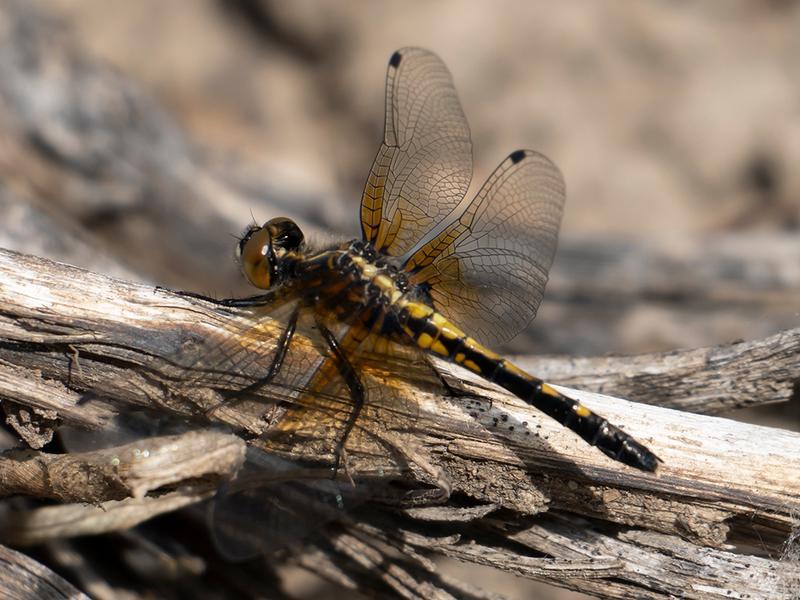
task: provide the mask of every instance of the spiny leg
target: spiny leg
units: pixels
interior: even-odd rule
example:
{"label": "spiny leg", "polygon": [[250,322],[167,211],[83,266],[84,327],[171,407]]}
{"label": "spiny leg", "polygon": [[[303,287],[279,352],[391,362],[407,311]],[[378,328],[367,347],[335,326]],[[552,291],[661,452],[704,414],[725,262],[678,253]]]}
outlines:
{"label": "spiny leg", "polygon": [[434,364],[431,358],[424,354],[425,364],[436,377],[444,389],[445,389],[446,395],[453,397],[459,397],[465,395],[464,393],[450,385],[444,376]]}
{"label": "spiny leg", "polygon": [[346,442],[364,405],[365,397],[365,390],[355,370],[349,361],[336,338],[324,324],[317,320],[317,326],[333,354],[339,372],[350,392],[353,408],[348,417],[343,432],[334,449],[334,464],[333,473],[335,477],[338,472],[345,448]]}
{"label": "spiny leg", "polygon": [[261,378],[245,387],[227,394],[222,402],[211,408],[206,412],[206,416],[211,416],[214,412],[220,408],[235,402],[241,399],[249,393],[257,390],[270,383],[275,376],[279,373],[295,332],[300,310],[299,304],[292,312],[286,327],[281,334],[276,344],[276,350],[266,374]]}
{"label": "spiny leg", "polygon": [[422,354],[426,365],[429,369],[437,378],[442,386],[445,390],[445,394],[450,397],[459,399],[468,398],[472,398],[487,402],[490,409],[492,406],[492,398],[486,398],[482,395],[469,392],[453,387],[446,379],[439,369],[435,365],[431,357],[425,354]]}
{"label": "spiny leg", "polygon": [[243,298],[215,299],[198,293],[186,291],[175,291],[158,285],[155,290],[164,291],[183,297],[197,299],[220,306],[226,307],[243,308],[269,305],[275,302],[279,295],[275,290],[269,293],[255,295]]}

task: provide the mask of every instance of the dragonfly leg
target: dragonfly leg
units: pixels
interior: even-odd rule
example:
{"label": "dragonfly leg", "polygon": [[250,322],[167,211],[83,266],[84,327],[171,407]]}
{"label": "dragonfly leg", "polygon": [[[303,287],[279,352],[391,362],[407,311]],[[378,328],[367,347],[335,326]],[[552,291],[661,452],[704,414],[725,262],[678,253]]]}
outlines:
{"label": "dragonfly leg", "polygon": [[275,291],[268,293],[251,296],[243,298],[215,299],[198,293],[186,291],[175,291],[158,285],[155,290],[164,291],[183,297],[201,300],[207,302],[220,306],[229,307],[241,307],[239,308],[269,305],[273,303],[277,299],[278,295]]}
{"label": "dragonfly leg", "polygon": [[431,371],[437,378],[444,389],[447,396],[454,398],[479,398],[477,399],[488,401],[489,406],[491,409],[492,403],[491,398],[486,398],[478,394],[474,394],[457,388],[451,385],[446,379],[439,369],[435,365],[430,356],[423,354],[422,356],[425,360],[425,362]]}
{"label": "dragonfly leg", "polygon": [[446,379],[442,373],[438,370],[429,356],[424,355],[425,363],[433,374],[436,376],[448,396],[455,397],[459,397],[463,395],[461,391],[452,386]]}
{"label": "dragonfly leg", "polygon": [[266,374],[263,377],[243,388],[230,393],[226,396],[222,402],[211,408],[206,412],[206,416],[211,416],[214,412],[220,408],[243,398],[248,394],[257,390],[270,383],[275,376],[279,373],[296,329],[300,308],[300,304],[292,311],[287,325],[277,342],[275,353]]}
{"label": "dragonfly leg", "polygon": [[260,294],[243,298],[217,299],[219,300],[205,298],[205,300],[210,301],[215,304],[226,307],[234,307],[238,308],[255,307],[269,305],[273,305],[278,296],[279,295],[272,293]]}
{"label": "dragonfly leg", "polygon": [[334,449],[334,463],[333,472],[335,477],[339,470],[344,453],[345,445],[365,402],[365,390],[356,372],[336,338],[324,324],[317,320],[317,326],[329,347],[334,357],[340,375],[349,389],[353,404],[353,408],[345,424],[344,430]]}

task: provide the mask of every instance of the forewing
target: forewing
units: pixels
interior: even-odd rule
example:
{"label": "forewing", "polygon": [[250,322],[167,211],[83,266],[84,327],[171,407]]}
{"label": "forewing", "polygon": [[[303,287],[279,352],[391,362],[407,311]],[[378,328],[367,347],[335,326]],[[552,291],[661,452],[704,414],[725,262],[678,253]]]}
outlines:
{"label": "forewing", "polygon": [[212,317],[207,330],[192,333],[172,360],[179,368],[176,381],[170,387],[171,395],[189,397],[201,413],[256,434],[265,429],[278,414],[281,403],[290,401],[304,387],[323,361],[302,325],[305,315],[302,311],[296,333],[283,362],[284,367],[267,383],[265,379],[278,350],[280,340],[297,305],[297,300],[282,300],[276,303],[244,308],[221,307]]}
{"label": "forewing", "polygon": [[243,560],[289,546],[300,544],[317,535],[324,534],[324,525],[340,519],[370,497],[373,485],[363,482],[353,484],[332,479],[330,469],[313,469],[300,467],[293,461],[250,447],[248,451],[247,462],[235,480],[221,490],[210,507],[211,531],[218,551],[228,560]]}
{"label": "forewing", "polygon": [[[268,306],[245,309],[220,309],[219,322],[189,343],[182,344],[182,354],[174,358],[179,374],[170,389],[173,395],[191,397],[198,409],[217,420],[229,423],[248,432],[252,446],[310,463],[333,465],[336,449],[347,427],[354,425],[347,439],[346,450],[373,455],[386,455],[386,446],[377,434],[396,423],[406,427],[416,412],[413,393],[406,393],[410,384],[425,378],[414,364],[413,347],[406,347],[378,334],[365,324],[371,315],[358,313],[345,320],[317,315],[310,309],[300,310],[295,333],[279,369],[269,381],[265,380],[276,355],[279,339],[285,330],[287,317],[296,311],[296,301],[292,300],[279,308]],[[331,332],[356,377],[364,399],[358,418],[353,424],[354,394],[319,329],[320,324]]]}
{"label": "forewing", "polygon": [[458,99],[449,70],[435,54],[419,48],[403,48],[391,57],[387,72],[385,129],[383,142],[374,161],[362,195],[361,216],[363,238],[384,253],[396,256],[408,251],[421,237],[450,213],[464,197],[469,186],[472,172],[472,156],[469,128]]}
{"label": "forewing", "polygon": [[[418,412],[407,384],[430,376],[413,363],[418,357],[413,348],[400,345],[370,331],[360,322],[348,324],[325,323],[337,339],[340,348],[357,377],[364,402],[346,439],[345,450],[371,456],[379,463],[395,450],[386,447],[380,436],[381,430],[407,426]],[[354,394],[341,373],[341,367],[327,349],[321,349],[326,357],[300,393],[289,403],[270,435],[265,438],[261,447],[279,450],[290,449],[296,455],[300,448],[307,455],[329,460],[333,464],[335,447],[347,430],[348,424],[356,409]]]}
{"label": "forewing", "polygon": [[525,327],[535,315],[542,298],[556,248],[565,195],[565,186],[560,172],[548,158],[534,151],[521,150],[513,153],[496,169],[460,217],[452,222],[438,235],[413,252],[405,265],[413,283],[428,285],[435,308],[486,345],[498,344],[510,339]]}
{"label": "forewing", "polygon": [[[339,519],[376,493],[385,493],[389,475],[415,458],[396,438],[398,431],[407,431],[416,421],[415,388],[409,387],[406,376],[413,382],[435,383],[431,370],[420,359],[419,351],[367,332],[357,324],[339,328],[336,336],[365,391],[364,403],[346,440],[339,480],[332,479],[333,450],[346,428],[347,419],[355,408],[350,391],[339,373],[334,360],[328,357],[311,379],[306,390],[295,398],[276,425],[273,435],[254,441],[248,453],[248,467],[225,494],[214,503],[213,530],[218,549],[228,558],[241,559],[299,542],[322,532],[325,524]],[[368,457],[369,471],[363,472],[351,462],[355,456]],[[303,459],[313,460],[317,466],[303,468]]]}

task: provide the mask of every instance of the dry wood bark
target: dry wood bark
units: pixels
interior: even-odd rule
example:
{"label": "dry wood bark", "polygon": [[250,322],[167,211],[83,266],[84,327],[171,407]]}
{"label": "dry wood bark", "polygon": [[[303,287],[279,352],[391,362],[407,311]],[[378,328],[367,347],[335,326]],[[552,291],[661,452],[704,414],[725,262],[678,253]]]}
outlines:
{"label": "dry wood bark", "polygon": [[[353,474],[381,472],[417,486],[443,476],[454,491],[453,499],[443,507],[389,510],[367,503],[317,551],[328,554],[331,572],[344,569],[341,577],[377,577],[394,592],[424,597],[437,577],[424,555],[438,552],[607,597],[656,598],[672,595],[712,599],[733,591],[754,597],[789,597],[798,590],[795,562],[776,560],[796,530],[800,496],[800,434],[574,391],[570,392],[647,443],[665,461],[655,476],[619,466],[519,401],[456,370],[439,365],[472,395],[455,400],[427,382],[411,383],[418,413],[408,414],[403,431],[382,431],[383,438],[403,447],[410,466],[391,472],[372,455],[348,448],[348,462]],[[170,381],[168,362],[153,359],[173,356],[190,340],[201,340],[218,329],[226,336],[225,312],[212,305],[145,286],[126,283],[33,257],[3,251],[0,255],[0,362],[4,383],[0,396],[25,408],[31,417],[11,422],[20,432],[38,426],[32,437],[56,422],[102,429],[113,414],[132,406],[188,417],[201,428],[216,420],[240,432],[264,433],[254,405],[229,406],[207,417],[208,390],[194,389],[170,396],[155,381]],[[651,400],[685,376],[686,364],[698,373],[688,396],[696,404],[697,388],[724,389],[730,397],[752,393],[725,382],[749,368],[753,383],[762,375],[763,402],[787,399],[800,365],[800,329],[749,345],[690,352],[653,366],[662,370]],[[736,357],[738,368],[697,370],[698,354]],[[27,491],[40,496],[80,497],[81,490],[57,493],[27,472]],[[389,560],[399,572],[369,575],[376,562]],[[217,481],[222,469],[207,467],[198,481]],[[762,359],[764,347],[780,350],[770,353],[780,368]],[[107,502],[119,502],[119,486],[107,490]],[[22,484],[3,478],[8,491],[19,491]],[[97,455],[71,457],[95,465]],[[40,468],[54,459],[44,455],[35,457]],[[263,352],[268,352],[275,339],[264,338]],[[161,480],[141,490],[164,486]],[[114,522],[95,529],[116,529]]]}
{"label": "dry wood bark", "polygon": [[0,588],[5,598],[38,598],[44,600],[57,600],[61,599],[78,600],[88,600],[88,596],[82,593],[62,578],[45,567],[40,563],[25,555],[4,546],[0,546]]}
{"label": "dry wood bark", "polygon": [[797,395],[797,359],[798,351],[796,330],[790,330],[759,340],[733,343],[717,347],[630,356],[612,356],[566,359],[562,357],[519,357],[519,363],[547,380],[558,381],[565,385],[657,405],[706,414],[715,414],[728,410],[788,401]]}
{"label": "dry wood bark", "polygon": [[[440,554],[499,568],[606,597],[792,597],[796,590],[797,438],[795,434],[645,407],[574,392],[649,442],[666,461],[657,478],[619,468],[516,401],[481,383],[461,383],[465,373],[453,370],[451,380],[478,395],[470,400],[445,398],[439,389],[418,381],[415,427],[393,435],[424,468],[394,474],[411,485],[415,477],[429,483],[443,472],[456,492],[450,504],[399,511],[366,504],[338,534],[334,526],[312,551],[294,555],[293,560],[346,586],[413,597],[486,597],[438,574],[429,556]],[[321,199],[277,186],[257,168],[212,164],[166,113],[131,82],[82,54],[67,30],[29,2],[8,0],[0,2],[0,230],[0,245],[69,261],[130,280],[148,279],[201,291],[234,289],[238,276],[230,261],[230,238],[255,209],[258,216],[286,214],[329,230],[354,221],[330,217]],[[170,398],[145,369],[153,360],[219,329],[225,319],[213,307],[28,257],[1,254],[0,395],[9,426],[31,447],[44,447],[63,423],[103,432],[131,406],[185,416],[202,429],[178,444],[208,458],[198,471],[182,461],[168,479],[157,469],[133,487],[105,462],[109,453],[4,455],[0,487],[8,493],[100,503],[103,510],[80,504],[35,509],[17,505],[15,514],[29,520],[13,534],[49,539],[43,552],[97,598],[119,598],[121,590],[78,541],[62,537],[82,531],[110,531],[208,496],[234,464],[242,445],[235,436],[205,429],[219,420],[238,432],[261,433],[251,409],[236,406],[206,418],[207,389]],[[548,301],[534,326],[535,341],[573,353],[606,351],[632,312],[657,311],[664,328],[688,345],[695,330],[747,331],[748,338],[797,326],[798,236],[747,234],[657,248],[637,242],[564,239],[548,290]],[[589,359],[523,359],[533,372],[569,386],[699,412],[787,400],[798,377],[798,330],[792,330],[756,341],[670,354]],[[159,565],[151,571],[130,560],[121,567],[137,576],[143,594],[180,588],[187,596],[276,589],[270,569],[227,566],[203,551],[176,553],[175,544],[190,546],[185,528],[171,528],[166,551],[155,549],[153,531],[141,528],[113,535],[109,558],[120,546]],[[369,459],[352,452],[353,471],[371,468]],[[82,477],[57,482],[65,469]],[[161,442],[151,439],[141,446],[154,451]],[[228,458],[213,465],[215,451]]]}

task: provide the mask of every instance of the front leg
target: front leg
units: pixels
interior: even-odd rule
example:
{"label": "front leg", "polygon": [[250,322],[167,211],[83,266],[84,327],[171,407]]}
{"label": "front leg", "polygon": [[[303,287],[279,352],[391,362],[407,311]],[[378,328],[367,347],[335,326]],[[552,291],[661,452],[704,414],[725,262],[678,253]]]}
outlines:
{"label": "front leg", "polygon": [[243,388],[227,394],[223,401],[206,412],[206,416],[211,416],[217,410],[238,400],[270,383],[280,371],[287,353],[292,341],[296,328],[300,312],[300,304],[293,309],[286,326],[277,342],[275,349],[275,353],[265,375],[259,379]]}
{"label": "front leg", "polygon": [[201,300],[218,306],[242,308],[247,307],[257,307],[275,304],[282,296],[279,290],[272,290],[269,292],[242,298],[217,299],[193,292],[172,290],[158,285],[155,290],[168,292],[183,297]]}

